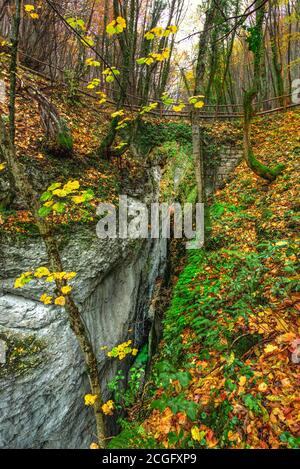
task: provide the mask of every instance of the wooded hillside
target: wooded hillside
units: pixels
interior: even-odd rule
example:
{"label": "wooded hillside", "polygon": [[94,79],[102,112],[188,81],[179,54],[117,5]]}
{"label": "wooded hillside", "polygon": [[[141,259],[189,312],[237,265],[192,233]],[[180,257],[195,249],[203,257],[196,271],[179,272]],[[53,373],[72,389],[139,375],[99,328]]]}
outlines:
{"label": "wooded hillside", "polygon": [[300,367],[299,229],[300,77],[300,0],[2,0],[0,7],[0,231],[2,247],[0,273],[0,448],[178,449],[289,449],[300,448]]}

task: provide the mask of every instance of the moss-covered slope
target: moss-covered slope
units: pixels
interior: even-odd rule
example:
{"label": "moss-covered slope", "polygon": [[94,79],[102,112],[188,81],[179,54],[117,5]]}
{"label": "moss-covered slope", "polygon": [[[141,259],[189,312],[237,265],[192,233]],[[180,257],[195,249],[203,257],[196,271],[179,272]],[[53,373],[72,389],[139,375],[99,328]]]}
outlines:
{"label": "moss-covered slope", "polygon": [[299,135],[300,115],[296,113],[288,113],[257,121],[254,133],[255,152],[268,164],[285,163],[285,171],[273,184],[267,184],[256,176],[243,163],[237,170],[234,178],[224,189],[216,194],[212,210],[213,232],[206,251],[193,251],[189,253],[186,265],[175,287],[171,306],[165,314],[163,339],[143,405],[136,408],[133,417],[135,422],[125,423],[123,432],[111,442],[112,447],[223,448],[292,448],[300,446],[300,392],[299,388],[300,368],[297,354],[300,332],[300,307],[298,262],[299,248],[299,205],[298,192],[299,174],[297,170],[300,145]]}

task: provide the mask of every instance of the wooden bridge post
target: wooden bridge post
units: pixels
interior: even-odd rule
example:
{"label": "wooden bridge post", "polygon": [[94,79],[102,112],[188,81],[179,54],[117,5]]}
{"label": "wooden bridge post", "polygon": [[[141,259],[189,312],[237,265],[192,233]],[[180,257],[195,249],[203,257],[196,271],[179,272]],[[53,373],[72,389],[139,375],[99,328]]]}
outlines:
{"label": "wooden bridge post", "polygon": [[193,154],[195,166],[195,171],[197,186],[198,199],[198,203],[204,203],[205,201],[204,173],[203,150],[203,142],[201,138],[200,131],[199,122],[197,118],[199,116],[193,113],[192,124],[192,134]]}

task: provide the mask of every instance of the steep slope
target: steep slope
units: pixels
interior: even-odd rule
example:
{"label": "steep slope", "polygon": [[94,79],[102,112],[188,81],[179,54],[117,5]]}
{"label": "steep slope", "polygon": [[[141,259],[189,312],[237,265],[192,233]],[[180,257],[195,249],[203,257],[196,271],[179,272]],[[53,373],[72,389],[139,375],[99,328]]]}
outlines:
{"label": "steep slope", "polygon": [[125,422],[123,432],[111,442],[111,447],[224,448],[294,448],[300,446],[300,359],[297,353],[300,341],[299,251],[299,190],[300,114],[294,111],[256,121],[253,137],[257,154],[266,163],[285,163],[285,170],[277,181],[269,185],[257,177],[242,163],[237,170],[233,179],[223,190],[216,193],[211,212],[212,216],[213,232],[206,251],[189,252],[186,265],[175,287],[171,306],[165,314],[164,325],[164,336],[145,398],[134,410],[130,424]]}

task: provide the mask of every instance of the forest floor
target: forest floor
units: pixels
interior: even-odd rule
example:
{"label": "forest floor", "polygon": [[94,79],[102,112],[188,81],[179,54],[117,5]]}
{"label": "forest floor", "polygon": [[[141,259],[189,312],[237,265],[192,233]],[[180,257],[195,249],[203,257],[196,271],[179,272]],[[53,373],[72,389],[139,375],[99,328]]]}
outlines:
{"label": "forest floor", "polygon": [[132,409],[130,420],[123,423],[123,431],[111,443],[111,447],[178,448],[298,448],[300,443],[300,358],[297,353],[300,342],[299,248],[299,194],[300,112],[289,112],[257,120],[252,131],[256,156],[271,166],[282,162],[286,169],[273,184],[268,184],[254,175],[243,163],[238,167],[231,182],[216,193],[211,209],[212,231],[206,250],[189,252],[185,266],[174,287],[173,299],[164,319],[164,335],[145,397]]}
{"label": "forest floor", "polygon": [[[122,191],[123,183],[126,187],[143,186],[147,177],[145,163],[134,158],[128,151],[123,157],[114,157],[109,160],[100,159],[95,153],[107,133],[111,120],[111,113],[116,110],[110,104],[99,106],[99,96],[90,94],[88,89],[71,95],[69,88],[53,81],[53,83],[41,76],[32,73],[28,70],[20,67],[17,74],[16,119],[16,149],[17,155],[23,163],[37,194],[42,194],[52,182],[60,182],[64,183],[71,179],[79,181],[81,189],[94,191],[94,197],[87,210],[79,210],[78,206],[69,208],[62,214],[50,214],[53,224],[58,227],[66,227],[74,223],[91,223],[95,221],[94,212],[100,202],[104,202],[117,204],[119,195]],[[59,154],[47,134],[45,127],[42,123],[41,114],[38,104],[28,93],[28,88],[39,90],[55,108],[60,118],[64,120],[71,132],[73,140],[73,150],[68,154]],[[0,232],[8,235],[15,233],[22,235],[34,234],[33,219],[20,197],[7,204],[5,200],[5,194],[0,194]],[[9,56],[4,53],[0,54],[0,78],[6,85],[6,90],[9,90]],[[8,95],[5,101],[0,102],[0,114],[8,115]],[[0,177],[7,178],[8,171],[5,169],[0,172]],[[114,146],[118,146],[123,138],[118,134]]]}

